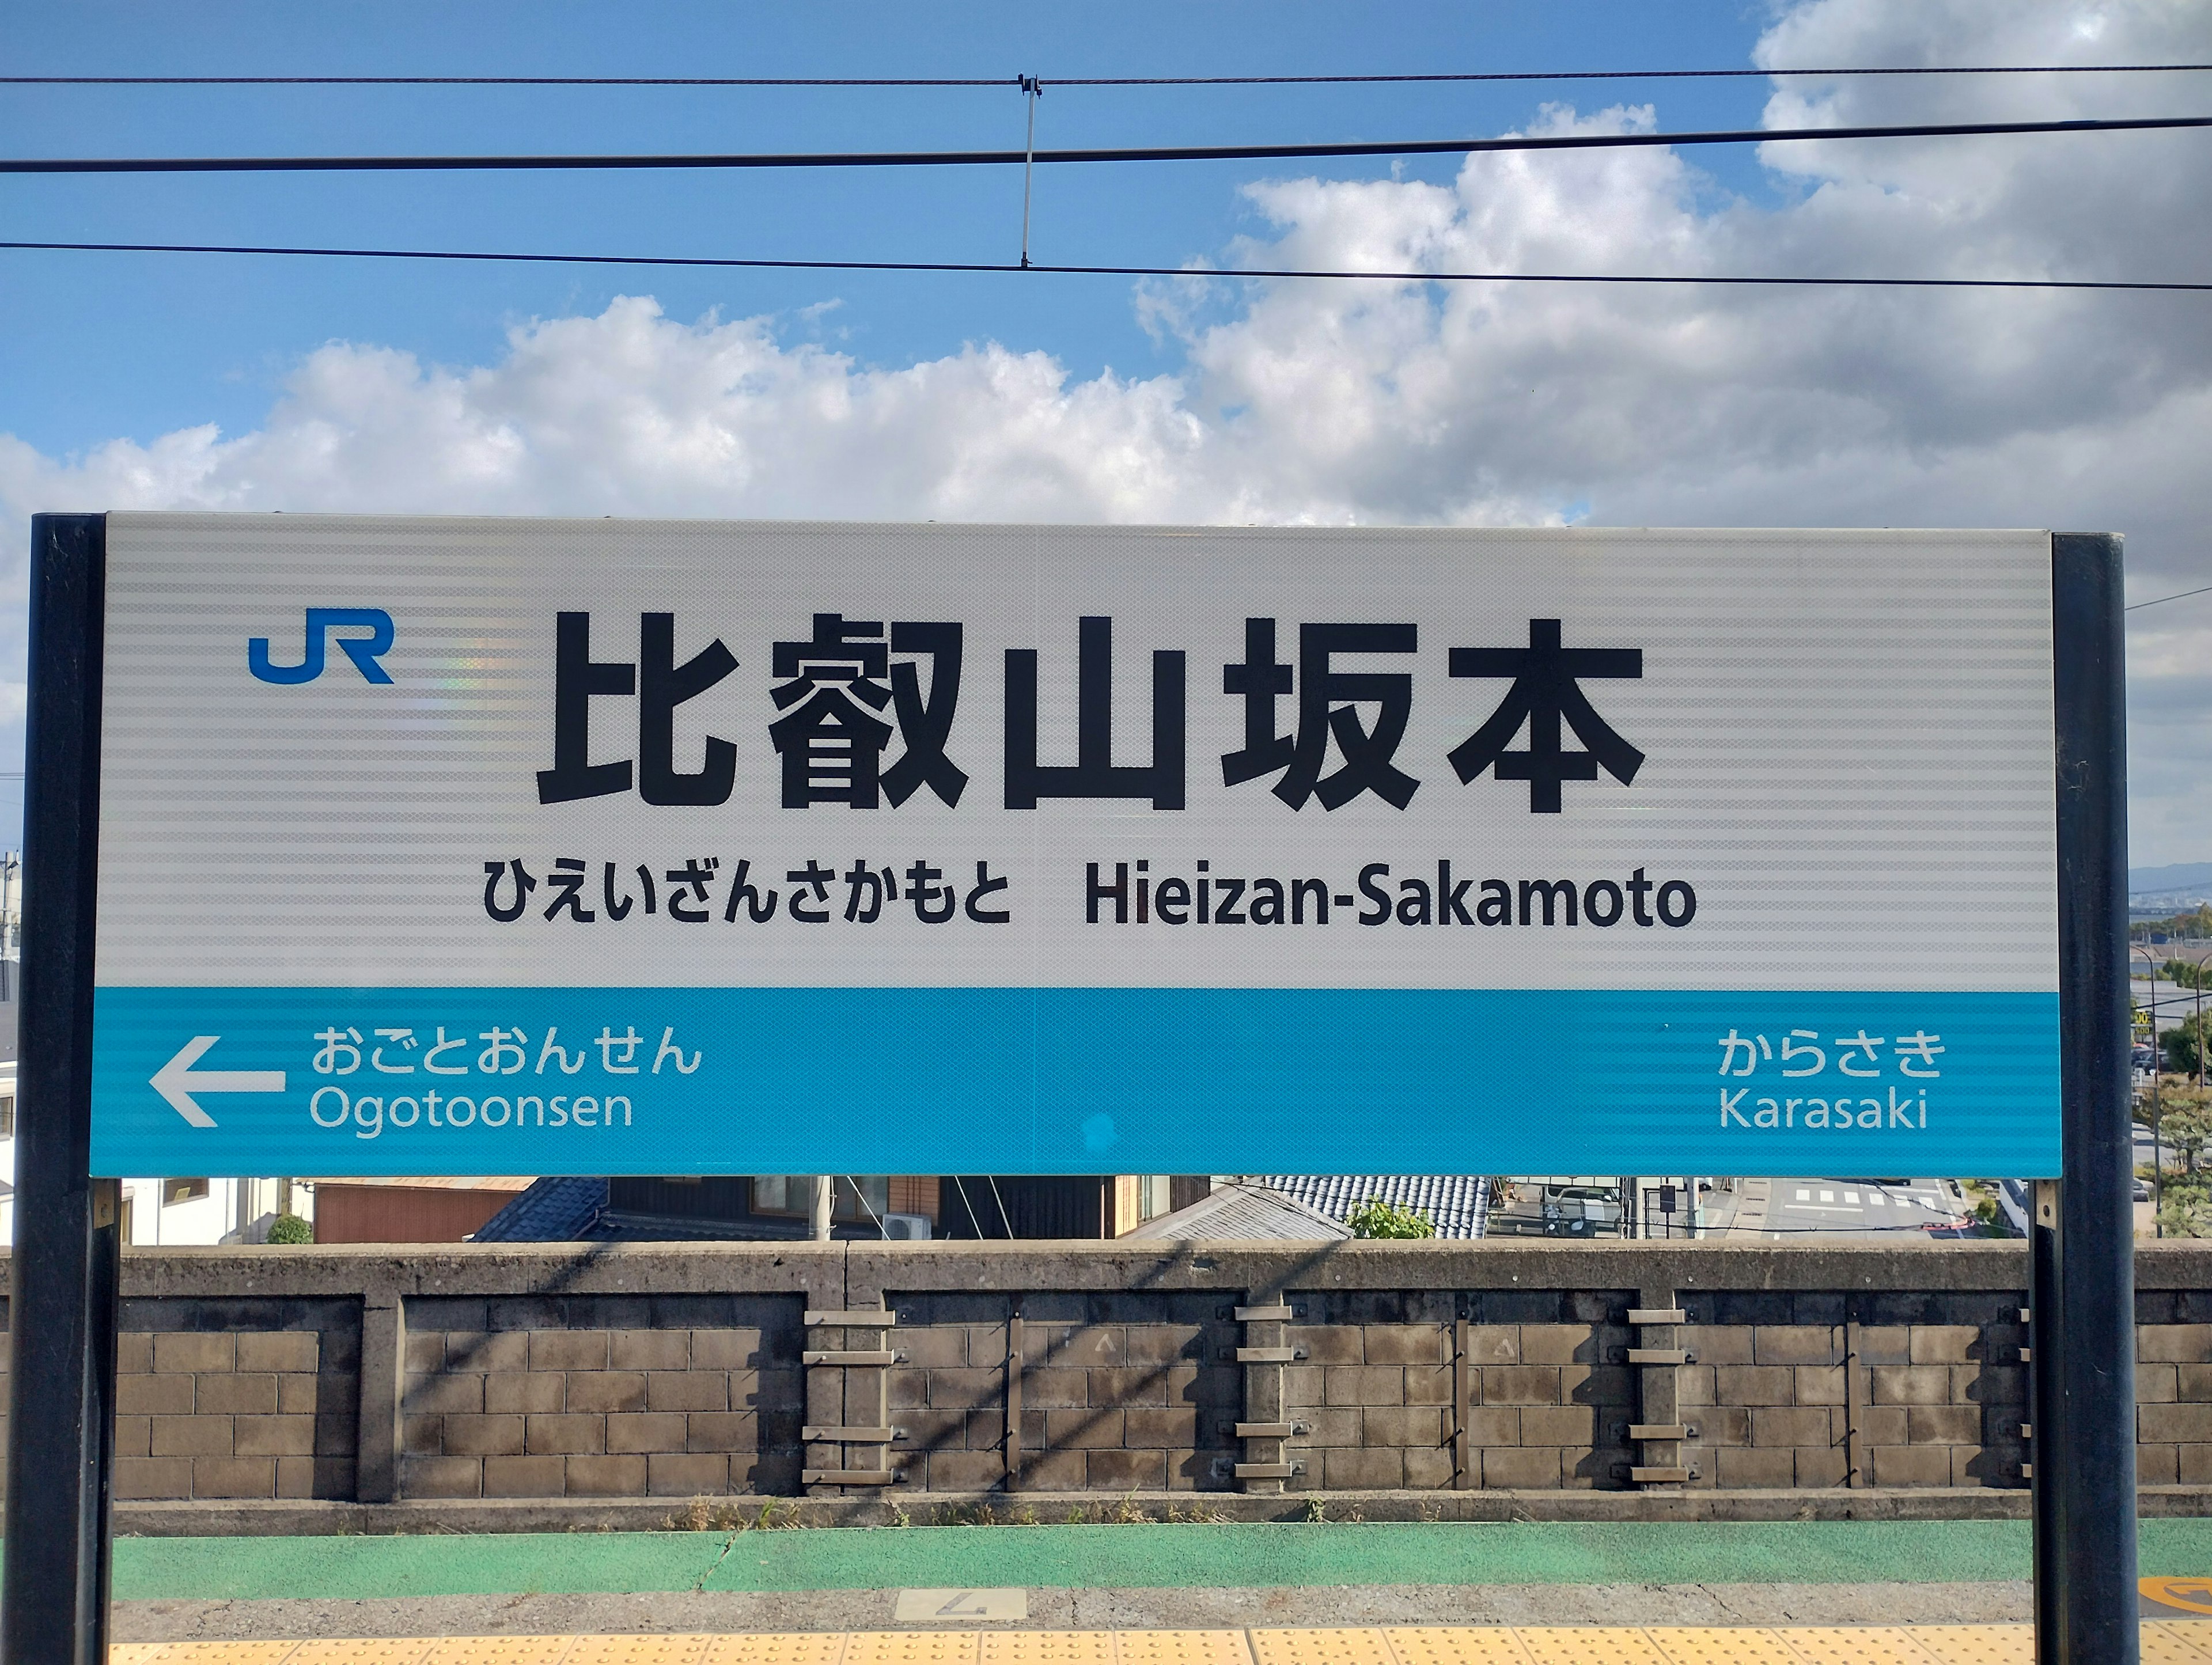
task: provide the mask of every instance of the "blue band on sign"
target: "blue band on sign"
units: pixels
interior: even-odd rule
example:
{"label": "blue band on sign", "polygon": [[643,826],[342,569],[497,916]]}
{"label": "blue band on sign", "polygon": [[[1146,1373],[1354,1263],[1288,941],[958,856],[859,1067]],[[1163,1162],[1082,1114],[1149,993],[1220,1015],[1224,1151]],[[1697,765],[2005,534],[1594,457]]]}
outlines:
{"label": "blue band on sign", "polygon": [[93,1172],[366,1176],[463,1174],[1249,1172],[1284,1165],[1354,1174],[1539,1172],[2055,1176],[2060,1171],[2057,996],[2034,993],[995,987],[355,989],[102,987],[96,995]]}

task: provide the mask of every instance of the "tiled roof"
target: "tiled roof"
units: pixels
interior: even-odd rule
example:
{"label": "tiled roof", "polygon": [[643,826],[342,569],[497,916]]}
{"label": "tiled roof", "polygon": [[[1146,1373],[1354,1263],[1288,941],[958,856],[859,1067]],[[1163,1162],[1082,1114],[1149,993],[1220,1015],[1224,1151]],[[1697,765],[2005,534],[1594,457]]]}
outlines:
{"label": "tiled roof", "polygon": [[1321,1241],[1346,1238],[1352,1235],[1347,1225],[1251,1180],[1225,1183],[1194,1204],[1146,1222],[1118,1239]]}
{"label": "tiled roof", "polygon": [[[608,1180],[603,1176],[540,1177],[476,1231],[472,1241],[556,1243],[803,1240],[810,1235],[806,1222],[761,1219],[732,1222],[618,1211],[610,1207]],[[873,1238],[873,1231],[841,1222],[835,1234],[839,1239]]]}
{"label": "tiled roof", "polygon": [[537,1176],[379,1176],[307,1177],[303,1182],[317,1186],[332,1186],[497,1192],[520,1194],[532,1186]]}
{"label": "tiled roof", "polygon": [[1342,1221],[1370,1198],[1423,1212],[1433,1222],[1438,1239],[1474,1239],[1486,1235],[1488,1193],[1485,1178],[1476,1176],[1260,1176],[1262,1184],[1335,1220]]}
{"label": "tiled roof", "polygon": [[490,1218],[472,1237],[475,1242],[579,1242],[605,1235],[595,1230],[607,1204],[607,1181],[602,1176],[556,1176],[539,1178]]}

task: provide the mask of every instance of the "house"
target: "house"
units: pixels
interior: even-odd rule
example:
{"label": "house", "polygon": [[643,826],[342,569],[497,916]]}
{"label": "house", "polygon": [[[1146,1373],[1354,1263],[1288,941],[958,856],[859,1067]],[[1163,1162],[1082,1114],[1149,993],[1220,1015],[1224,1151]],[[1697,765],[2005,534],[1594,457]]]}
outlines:
{"label": "house", "polygon": [[1486,1236],[1490,1200],[1487,1180],[1480,1176],[1436,1175],[1400,1176],[1281,1175],[1260,1176],[1261,1183],[1334,1219],[1348,1222],[1351,1214],[1371,1200],[1423,1213],[1431,1222],[1439,1240],[1473,1240]]}
{"label": "house", "polygon": [[1348,1224],[1255,1180],[1236,1179],[1225,1182],[1186,1206],[1140,1224],[1125,1236],[1135,1241],[1279,1241],[1323,1242],[1347,1239],[1352,1235]]}
{"label": "house", "polygon": [[[1212,1183],[1207,1176],[836,1176],[833,1194],[833,1236],[842,1239],[1011,1238],[1102,1239],[1117,1237],[1204,1195]],[[580,1241],[610,1239],[805,1240],[810,1234],[811,1176],[708,1176],[543,1178],[483,1223],[476,1241]]]}
{"label": "house", "polygon": [[456,1243],[466,1240],[532,1184],[532,1176],[453,1177],[409,1176],[405,1177],[326,1178],[313,1182],[316,1198],[315,1240],[318,1243]]}

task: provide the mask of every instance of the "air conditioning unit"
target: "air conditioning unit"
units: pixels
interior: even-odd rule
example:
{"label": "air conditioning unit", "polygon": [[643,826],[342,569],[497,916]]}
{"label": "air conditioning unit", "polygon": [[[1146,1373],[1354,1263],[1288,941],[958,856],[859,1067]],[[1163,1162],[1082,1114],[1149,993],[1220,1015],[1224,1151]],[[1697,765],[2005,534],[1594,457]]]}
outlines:
{"label": "air conditioning unit", "polygon": [[884,1239],[890,1241],[928,1241],[932,1236],[932,1224],[928,1217],[913,1213],[887,1212],[882,1218]]}

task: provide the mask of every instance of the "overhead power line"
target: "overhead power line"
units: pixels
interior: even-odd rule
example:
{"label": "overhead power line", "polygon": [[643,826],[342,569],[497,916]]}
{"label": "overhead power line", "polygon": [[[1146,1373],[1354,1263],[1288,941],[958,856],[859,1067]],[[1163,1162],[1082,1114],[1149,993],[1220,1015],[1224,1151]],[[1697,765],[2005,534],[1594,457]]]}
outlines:
{"label": "overhead power line", "polygon": [[2212,593],[2212,586],[2207,586],[2136,604],[2133,604],[2124,608],[2124,611],[2131,611],[2202,594]]}
{"label": "overhead power line", "polygon": [[1241,145],[882,152],[600,154],[515,155],[310,156],[0,159],[0,173],[13,174],[708,169],[994,166],[1036,164],[1302,159],[1597,149],[1869,138],[1945,137],[2196,129],[2212,126],[2212,116],[1735,130],[1662,133],[1591,133],[1456,139]]}
{"label": "overhead power line", "polygon": [[1503,283],[1578,284],[2212,293],[2212,282],[1822,276],[1669,275],[1268,268],[1205,269],[1156,265],[622,255],[289,246],[64,241],[0,240],[0,251],[163,253],[689,268],[962,274],[1020,274],[1185,278],[1358,280],[1401,283]]}
{"label": "overhead power line", "polygon": [[[1048,77],[1054,87],[1406,84],[1700,79],[2167,73],[2212,70],[2212,64],[2124,64],[1874,66],[1839,68],[1745,68],[1350,74],[1296,76],[1103,76]],[[896,77],[381,76],[0,76],[0,84],[69,86],[436,86],[756,88],[1017,88],[1024,77]]]}

